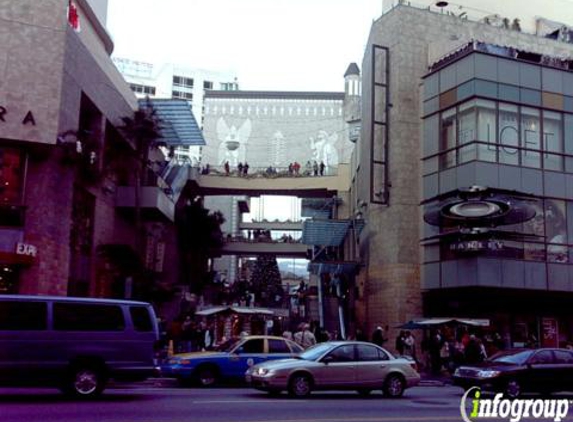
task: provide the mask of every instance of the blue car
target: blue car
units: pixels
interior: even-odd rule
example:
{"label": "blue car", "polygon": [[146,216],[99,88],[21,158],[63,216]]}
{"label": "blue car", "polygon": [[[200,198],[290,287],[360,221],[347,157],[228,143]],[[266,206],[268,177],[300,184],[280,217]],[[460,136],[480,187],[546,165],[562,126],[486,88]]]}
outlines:
{"label": "blue car", "polygon": [[161,376],[175,378],[184,386],[195,384],[206,387],[222,382],[243,380],[245,372],[252,366],[259,363],[271,360],[290,358],[302,352],[302,347],[290,340],[281,337],[269,336],[248,336],[239,340],[223,351],[203,352],[197,352],[177,354],[167,360],[161,367]]}

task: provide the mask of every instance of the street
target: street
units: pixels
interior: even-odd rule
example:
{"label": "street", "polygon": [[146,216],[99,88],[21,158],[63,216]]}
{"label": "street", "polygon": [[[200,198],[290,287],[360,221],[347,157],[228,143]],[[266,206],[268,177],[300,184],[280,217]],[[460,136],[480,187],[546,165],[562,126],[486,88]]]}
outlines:
{"label": "street", "polygon": [[108,389],[101,398],[94,401],[79,402],[68,399],[56,390],[42,389],[0,389],[0,418],[1,422],[98,421],[120,421],[171,422],[178,421],[211,422],[332,422],[342,421],[363,422],[424,422],[461,421],[459,408],[462,390],[451,386],[435,386],[418,387],[407,390],[402,399],[386,399],[377,391],[366,399],[353,392],[342,392],[314,393],[307,399],[291,399],[285,394],[272,398],[265,393],[247,388],[188,389],[157,387],[150,385],[134,385],[127,388]]}

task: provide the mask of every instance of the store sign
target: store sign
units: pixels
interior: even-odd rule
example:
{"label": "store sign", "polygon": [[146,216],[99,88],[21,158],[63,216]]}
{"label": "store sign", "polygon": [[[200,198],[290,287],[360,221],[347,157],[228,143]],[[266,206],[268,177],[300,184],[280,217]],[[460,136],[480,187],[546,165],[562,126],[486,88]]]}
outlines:
{"label": "store sign", "polygon": [[468,240],[466,241],[461,241],[450,244],[450,250],[455,251],[461,252],[465,252],[486,251],[484,250],[493,251],[503,249],[503,242],[496,240]]}
{"label": "store sign", "polygon": [[[33,114],[32,111],[28,111],[23,118],[21,122],[22,125],[25,125],[30,124],[34,126],[36,125],[35,119]],[[3,122],[7,122],[10,117],[7,109],[3,106],[0,105],[0,121]]]}
{"label": "store sign", "polygon": [[33,245],[19,242],[16,246],[16,254],[29,256],[36,257],[37,253],[37,248]]}

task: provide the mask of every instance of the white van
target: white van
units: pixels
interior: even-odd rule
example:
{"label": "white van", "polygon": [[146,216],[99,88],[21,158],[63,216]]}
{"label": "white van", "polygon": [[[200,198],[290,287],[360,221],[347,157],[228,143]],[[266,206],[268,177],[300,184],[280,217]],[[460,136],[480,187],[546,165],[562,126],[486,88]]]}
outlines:
{"label": "white van", "polygon": [[158,338],[158,328],[155,314],[150,304],[136,301],[45,296],[0,295],[0,384],[6,386],[32,385],[37,386],[56,386],[66,393],[79,397],[92,397],[101,393],[110,379],[118,381],[140,381],[154,375],[154,348]]}

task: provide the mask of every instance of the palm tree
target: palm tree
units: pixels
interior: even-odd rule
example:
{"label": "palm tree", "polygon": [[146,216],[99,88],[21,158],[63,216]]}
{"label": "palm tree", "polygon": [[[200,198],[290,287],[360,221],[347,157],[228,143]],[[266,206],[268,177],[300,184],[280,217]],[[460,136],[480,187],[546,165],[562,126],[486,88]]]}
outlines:
{"label": "palm tree", "polygon": [[179,250],[181,258],[182,283],[188,285],[193,293],[200,294],[207,281],[209,272],[208,262],[210,258],[220,256],[220,252],[223,245],[223,238],[221,226],[226,220],[220,211],[211,212],[203,206],[203,201],[199,199],[187,203],[176,216],[176,222]]}
{"label": "palm tree", "polygon": [[128,116],[122,117],[123,125],[118,128],[132,144],[135,150],[134,153],[133,162],[135,213],[136,249],[140,256],[143,256],[143,235],[141,213],[141,194],[143,174],[146,170],[148,163],[150,150],[166,145],[161,139],[162,122],[148,97],[144,103],[139,105],[139,109],[134,112],[133,116]]}

